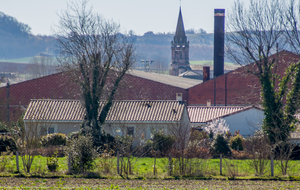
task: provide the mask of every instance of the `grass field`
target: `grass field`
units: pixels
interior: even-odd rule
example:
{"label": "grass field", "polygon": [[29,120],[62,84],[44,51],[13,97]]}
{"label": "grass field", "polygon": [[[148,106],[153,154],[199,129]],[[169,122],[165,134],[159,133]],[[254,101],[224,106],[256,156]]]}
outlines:
{"label": "grass field", "polygon": [[[201,61],[190,61],[190,64],[193,65],[200,65],[209,66],[213,66],[213,60],[205,60]],[[229,66],[236,65],[234,63],[226,62],[224,62],[224,65]]]}
{"label": "grass field", "polygon": [[12,59],[1,59],[0,62],[4,62],[17,63],[26,63],[26,64],[31,62],[33,58],[34,57],[24,57],[26,58]]}
{"label": "grass field", "polygon": [[[16,170],[15,157],[6,165],[6,171],[1,173],[0,182],[0,189],[87,189],[125,189],[129,190],[160,189],[222,189],[300,189],[300,161],[290,161],[288,176],[280,176],[280,171],[278,167],[275,167],[275,177],[270,177],[268,172],[262,177],[255,176],[254,170],[249,164],[249,160],[238,160],[230,161],[223,159],[223,176],[219,175],[219,159],[210,159],[202,162],[204,175],[192,177],[170,177],[167,172],[168,162],[168,158],[157,158],[157,171],[158,175],[153,176],[153,158],[137,158],[134,162],[134,175],[129,176],[129,179],[122,179],[116,172],[116,157],[111,160],[112,165],[110,174],[101,174],[100,178],[96,176],[73,176],[65,175],[67,168],[67,157],[58,158],[60,166],[58,171],[53,173],[48,172],[46,168],[46,157],[36,156],[32,165],[31,176],[25,177],[8,177]],[[228,177],[229,174],[227,164],[236,166],[238,171],[235,178]],[[100,160],[97,158],[95,172],[101,172],[101,168],[98,167]],[[20,163],[21,173],[25,174],[22,166],[22,162],[20,158]],[[0,165],[1,170],[1,162]]]}
{"label": "grass field", "polygon": [[[157,175],[155,176],[153,174],[153,164],[154,158],[135,158],[133,162],[133,174],[132,178],[145,178],[145,179],[154,177],[165,178],[168,174],[168,158],[157,158],[156,164],[157,170]],[[228,170],[232,170],[232,165],[234,165],[235,175],[241,177],[255,177],[255,172],[254,168],[250,166],[250,160],[231,160],[223,159],[223,176],[229,177],[233,174]],[[202,177],[213,176],[220,176],[219,159],[208,159],[202,161],[198,166],[201,170],[200,174]],[[31,173],[33,175],[53,175],[53,173],[48,172],[46,167],[47,159],[46,157],[36,156],[33,162]],[[300,161],[289,161],[288,175],[293,176],[300,177]],[[64,175],[67,170],[67,157],[58,158],[59,162],[59,167],[57,175]],[[107,164],[110,164],[110,174],[102,174],[109,176],[117,176],[116,162],[116,158],[114,158]],[[6,165],[6,169],[5,173],[9,174],[10,173],[12,174],[16,169],[15,157]],[[99,159],[95,161],[95,166],[94,172],[102,172]],[[274,176],[281,176],[279,165],[275,162],[275,167]],[[265,177],[270,177],[270,169],[269,167],[264,176]],[[21,173],[24,173],[22,162],[20,158],[20,165]]]}

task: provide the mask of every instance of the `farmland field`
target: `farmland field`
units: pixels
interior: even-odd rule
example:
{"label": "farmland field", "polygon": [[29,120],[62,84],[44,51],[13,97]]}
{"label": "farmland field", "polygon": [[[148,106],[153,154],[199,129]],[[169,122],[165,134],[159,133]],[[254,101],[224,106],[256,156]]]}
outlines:
{"label": "farmland field", "polygon": [[0,62],[4,62],[17,63],[25,63],[26,64],[31,62],[33,58],[34,57],[23,57],[25,58],[13,59],[1,59]]}
{"label": "farmland field", "polygon": [[[200,65],[209,66],[213,66],[213,60],[205,60],[201,61],[190,61],[190,64],[193,65]],[[226,62],[224,62],[224,65],[229,65],[227,66],[231,65],[229,66],[234,65],[236,65],[234,63]]]}
{"label": "farmland field", "polygon": [[233,181],[227,180],[133,180],[111,179],[95,179],[73,178],[62,178],[58,179],[42,178],[18,178],[2,177],[0,180],[0,189],[135,189],[139,190],[144,189],[191,189],[195,190],[198,189],[262,189],[300,189],[300,182],[290,181],[260,181],[238,180]]}

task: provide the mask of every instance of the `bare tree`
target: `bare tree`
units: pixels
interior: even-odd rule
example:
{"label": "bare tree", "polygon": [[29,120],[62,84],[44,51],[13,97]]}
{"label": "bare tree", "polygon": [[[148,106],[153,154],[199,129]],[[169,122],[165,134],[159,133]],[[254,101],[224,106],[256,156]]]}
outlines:
{"label": "bare tree", "polygon": [[[25,172],[30,173],[30,170],[34,159],[37,154],[38,156],[38,150],[41,146],[41,137],[47,133],[47,129],[51,126],[51,122],[47,121],[36,121],[32,120],[32,119],[26,122],[24,122],[22,116],[18,121],[17,125],[16,127],[12,129],[12,133],[15,139],[17,149],[20,153],[20,156],[22,160]],[[42,111],[39,112],[43,115]]]}
{"label": "bare tree", "polygon": [[[276,143],[275,136],[279,136],[282,141],[286,141],[289,137],[290,131],[294,129],[295,118],[295,114],[299,106],[300,100],[298,97],[300,94],[300,62],[290,64],[283,76],[278,75],[276,71],[278,61],[275,56],[269,56],[280,49],[283,49],[286,39],[284,33],[284,26],[282,16],[285,12],[283,6],[284,2],[279,0],[251,0],[248,8],[243,7],[245,6],[238,0],[234,4],[231,14],[229,16],[227,28],[230,32],[226,37],[228,42],[227,47],[227,55],[235,62],[241,65],[247,65],[244,69],[258,77],[261,85],[262,102],[264,109],[264,113],[265,117],[263,125],[263,129],[267,133],[271,143]],[[277,129],[281,133],[274,134]],[[286,103],[284,102],[286,97]]]}
{"label": "bare tree", "polygon": [[54,57],[39,56],[37,56],[32,58],[31,63],[29,67],[30,72],[33,78],[36,78],[52,74],[56,72],[55,64],[53,58]]}
{"label": "bare tree", "polygon": [[249,138],[245,140],[245,146],[246,152],[250,155],[252,159],[250,159],[247,161],[249,165],[255,169],[256,175],[263,175],[266,173],[269,163],[268,159],[270,158],[271,152],[271,148],[267,135],[262,131],[257,131],[253,137],[249,137]]}
{"label": "bare tree", "polygon": [[[120,82],[125,74],[131,67],[134,61],[134,47],[129,38],[119,33],[120,26],[112,21],[106,20],[99,15],[92,12],[92,8],[87,8],[87,1],[83,0],[80,4],[73,3],[68,5],[68,9],[61,13],[59,22],[57,35],[58,43],[58,49],[60,53],[60,58],[61,68],[65,71],[69,71],[69,73],[80,86],[86,112],[83,125],[92,129],[93,138],[94,142],[100,142],[101,134],[101,125],[104,123],[109,110],[112,105],[112,101]],[[105,99],[106,101],[99,114],[100,105],[98,100]]]}
{"label": "bare tree", "polygon": [[288,170],[290,167],[290,160],[293,153],[299,154],[298,153],[300,152],[296,151],[295,152],[295,147],[300,143],[297,143],[297,140],[294,140],[290,138],[286,141],[283,141],[281,137],[282,133],[281,131],[275,129],[274,134],[275,143],[272,146],[272,153],[275,158],[275,162],[277,166],[280,170],[282,175],[287,175]]}
{"label": "bare tree", "polygon": [[114,126],[111,126],[111,131],[113,135],[115,138],[115,146],[118,151],[119,151],[120,155],[121,167],[120,174],[121,176],[125,175],[127,179],[129,177],[128,176],[133,174],[133,168],[139,157],[143,156],[146,152],[143,152],[143,145],[144,145],[141,141],[145,133],[146,135],[146,131],[142,126],[130,127],[125,127],[127,126],[121,123]]}
{"label": "bare tree", "polygon": [[298,1],[293,0],[289,0],[289,4],[284,4],[285,11],[283,15],[282,13],[282,22],[284,26],[285,36],[291,48],[298,54],[300,53],[300,34],[299,30],[300,18],[300,2]]}

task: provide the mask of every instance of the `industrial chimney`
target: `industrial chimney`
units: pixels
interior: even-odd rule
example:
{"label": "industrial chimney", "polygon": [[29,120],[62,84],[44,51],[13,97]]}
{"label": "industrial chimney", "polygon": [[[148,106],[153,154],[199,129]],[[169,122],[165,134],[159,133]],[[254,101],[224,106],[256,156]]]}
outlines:
{"label": "industrial chimney", "polygon": [[215,9],[214,12],[215,13],[214,16],[215,19],[214,24],[214,78],[224,74],[224,31],[225,13],[225,9]]}

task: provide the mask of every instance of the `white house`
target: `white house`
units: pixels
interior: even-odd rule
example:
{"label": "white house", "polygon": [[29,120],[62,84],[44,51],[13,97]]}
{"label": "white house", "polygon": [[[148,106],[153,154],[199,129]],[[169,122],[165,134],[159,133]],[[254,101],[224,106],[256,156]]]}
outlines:
{"label": "white house", "polygon": [[188,111],[192,127],[201,127],[206,125],[216,119],[220,118],[224,119],[229,126],[230,131],[233,135],[234,132],[239,130],[241,135],[245,137],[249,136],[254,134],[254,131],[261,129],[262,124],[264,116],[262,109],[258,107],[254,106],[188,106]]}
{"label": "white house", "polygon": [[[182,101],[114,101],[112,106],[107,116],[105,123],[102,128],[105,132],[114,136],[117,135],[130,134],[146,140],[150,138],[153,133],[161,130],[168,134],[173,133],[185,127],[188,132],[190,130],[189,119],[186,103]],[[81,101],[77,100],[64,100],[58,99],[54,100],[50,99],[46,100],[41,99],[37,100],[31,100],[24,117],[25,126],[28,127],[33,124],[38,125],[40,129],[45,129],[45,132],[50,133],[61,133],[68,134],[68,133],[80,130],[80,125],[84,119],[85,111]]]}

